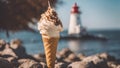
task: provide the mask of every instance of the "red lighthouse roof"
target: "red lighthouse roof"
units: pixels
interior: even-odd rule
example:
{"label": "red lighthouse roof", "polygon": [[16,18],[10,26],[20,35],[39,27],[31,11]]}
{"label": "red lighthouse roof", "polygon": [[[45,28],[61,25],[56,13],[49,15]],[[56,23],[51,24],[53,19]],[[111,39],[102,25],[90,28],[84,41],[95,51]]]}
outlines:
{"label": "red lighthouse roof", "polygon": [[79,8],[77,5],[77,3],[75,3],[72,8],[71,13],[80,13]]}

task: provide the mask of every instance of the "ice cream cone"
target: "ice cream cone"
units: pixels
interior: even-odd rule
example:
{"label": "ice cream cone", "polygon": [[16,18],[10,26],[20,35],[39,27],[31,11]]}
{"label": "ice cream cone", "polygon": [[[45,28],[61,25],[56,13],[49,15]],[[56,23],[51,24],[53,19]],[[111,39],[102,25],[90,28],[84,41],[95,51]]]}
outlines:
{"label": "ice cream cone", "polygon": [[40,32],[41,35],[42,33],[42,39],[44,44],[44,48],[46,57],[47,67],[50,68],[54,68],[56,56],[57,46],[59,40],[60,34],[60,33],[63,29],[62,23],[61,22],[57,15],[57,14],[54,9],[52,9],[49,2],[48,3],[49,7],[48,5],[48,10],[44,13],[42,14],[39,22],[38,23],[38,29]]}
{"label": "ice cream cone", "polygon": [[48,68],[54,68],[56,57],[57,46],[59,39],[59,37],[44,37],[42,34],[42,37],[44,45],[45,52],[47,65]]}

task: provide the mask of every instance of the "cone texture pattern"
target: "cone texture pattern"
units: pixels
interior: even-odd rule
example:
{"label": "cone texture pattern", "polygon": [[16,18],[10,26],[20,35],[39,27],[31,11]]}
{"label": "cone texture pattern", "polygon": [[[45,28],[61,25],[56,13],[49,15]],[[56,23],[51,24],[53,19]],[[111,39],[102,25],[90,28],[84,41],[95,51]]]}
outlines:
{"label": "cone texture pattern", "polygon": [[45,52],[47,65],[48,68],[54,68],[56,57],[57,46],[59,39],[59,37],[55,37],[47,38],[43,36],[42,37],[42,38],[44,45]]}

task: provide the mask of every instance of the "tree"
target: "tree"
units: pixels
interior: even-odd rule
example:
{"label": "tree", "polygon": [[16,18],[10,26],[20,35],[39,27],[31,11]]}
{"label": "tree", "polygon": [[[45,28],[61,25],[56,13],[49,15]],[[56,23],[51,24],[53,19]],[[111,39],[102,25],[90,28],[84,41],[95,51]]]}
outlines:
{"label": "tree", "polygon": [[[26,30],[31,30],[33,29],[29,28],[28,24],[30,23],[34,24],[35,23],[33,19],[39,20],[39,19],[41,15],[41,13],[42,13],[47,9],[48,5],[48,0],[0,0],[0,31],[3,30],[8,31],[12,30],[10,31]],[[52,6],[55,6],[56,3],[63,3],[57,0],[49,0]]]}

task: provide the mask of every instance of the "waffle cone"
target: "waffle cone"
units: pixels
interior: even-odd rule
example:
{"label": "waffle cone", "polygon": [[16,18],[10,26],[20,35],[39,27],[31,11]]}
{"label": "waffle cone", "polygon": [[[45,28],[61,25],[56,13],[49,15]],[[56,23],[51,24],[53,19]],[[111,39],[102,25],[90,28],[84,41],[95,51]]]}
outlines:
{"label": "waffle cone", "polygon": [[48,68],[54,68],[56,57],[57,46],[59,38],[60,37],[48,37],[50,38],[44,37],[42,34],[42,38],[44,45],[45,52],[47,65]]}

